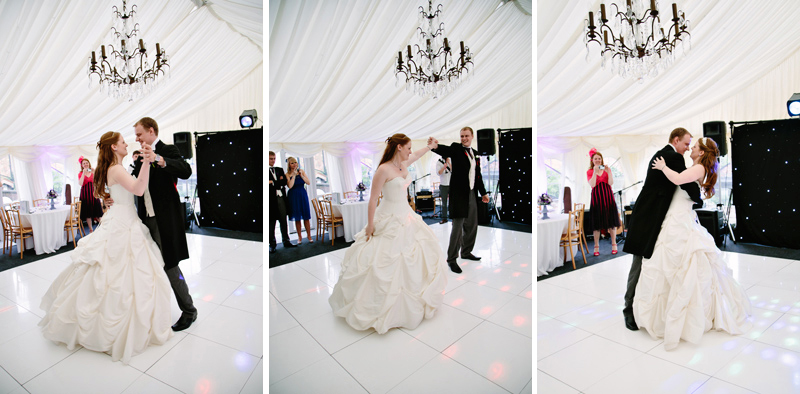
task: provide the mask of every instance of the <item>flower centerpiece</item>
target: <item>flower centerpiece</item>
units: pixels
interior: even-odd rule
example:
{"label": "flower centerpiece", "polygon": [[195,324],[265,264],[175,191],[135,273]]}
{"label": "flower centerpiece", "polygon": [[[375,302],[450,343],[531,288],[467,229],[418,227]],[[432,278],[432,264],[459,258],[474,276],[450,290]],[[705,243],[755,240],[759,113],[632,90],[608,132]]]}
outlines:
{"label": "flower centerpiece", "polygon": [[366,186],[362,183],[364,182],[359,182],[356,186],[356,191],[360,192],[359,193],[359,201],[364,201],[363,198],[363,192],[366,191]]}
{"label": "flower centerpiece", "polygon": [[54,202],[54,200],[58,197],[58,193],[53,189],[50,189],[46,195],[46,198],[50,199],[50,209],[53,210],[55,209]]}
{"label": "flower centerpiece", "polygon": [[547,219],[549,218],[547,214],[548,213],[547,209],[547,205],[548,206],[553,202],[551,197],[546,193],[545,193],[538,197],[538,205],[542,206],[542,214],[543,212],[542,220]]}

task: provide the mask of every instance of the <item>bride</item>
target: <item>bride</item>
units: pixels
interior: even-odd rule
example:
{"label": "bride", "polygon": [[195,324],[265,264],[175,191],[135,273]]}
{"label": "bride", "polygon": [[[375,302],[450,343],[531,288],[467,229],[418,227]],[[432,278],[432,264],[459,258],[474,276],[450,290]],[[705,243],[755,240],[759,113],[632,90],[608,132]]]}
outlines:
{"label": "bride", "polygon": [[172,337],[170,306],[171,286],[163,268],[164,264],[160,251],[136,213],[133,194],[142,195],[147,187],[150,167],[153,158],[152,147],[143,145],[145,154],[142,169],[137,179],[130,176],[121,163],[127,152],[127,145],[119,132],[105,132],[97,144],[98,155],[95,196],[108,198],[105,188],[106,184],[115,203],[104,215],[102,223],[93,233],[82,238],[71,255],[72,263],[55,279],[42,300],[41,307],[47,313],[39,324],[46,338],[66,345],[70,350],[79,345],[94,351],[110,353],[113,361],[121,360],[127,364],[133,356],[142,352],[151,344],[160,345]]}
{"label": "bride", "polygon": [[[431,318],[442,303],[444,290],[447,283],[442,251],[435,234],[411,208],[407,201],[407,188],[410,183],[408,167],[438,143],[435,139],[429,137],[427,148],[411,153],[411,139],[402,134],[395,134],[389,138],[382,158],[373,178],[368,209],[368,225],[355,236],[355,241],[348,249],[343,260],[340,275],[329,301],[336,316],[344,317],[348,324],[358,330],[365,330],[371,327],[381,334],[394,327],[416,328],[424,318]],[[377,201],[382,192],[383,196],[379,206]]]}
{"label": "bride", "polygon": [[[635,319],[639,326],[645,328],[654,339],[664,338],[664,345],[667,350],[675,348],[681,339],[698,344],[704,332],[714,329],[736,335],[745,333],[750,327],[751,306],[745,291],[732,276],[732,272],[725,264],[712,236],[698,222],[692,208],[693,202],[682,188],[677,188],[659,234],[652,257],[643,261],[641,273],[636,289],[633,310]],[[676,172],[665,165],[664,159],[660,157],[654,160],[653,168],[663,171],[666,177],[676,185],[697,181],[707,198],[713,197],[717,175],[717,159],[719,152],[716,143],[708,138],[700,138],[690,151],[694,165],[681,173]]]}

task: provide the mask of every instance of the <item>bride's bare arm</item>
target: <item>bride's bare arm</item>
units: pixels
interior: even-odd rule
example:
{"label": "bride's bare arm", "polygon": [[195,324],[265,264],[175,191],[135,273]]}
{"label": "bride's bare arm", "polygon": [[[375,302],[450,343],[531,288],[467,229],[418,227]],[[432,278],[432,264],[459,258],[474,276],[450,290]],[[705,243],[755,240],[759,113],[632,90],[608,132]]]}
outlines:
{"label": "bride's bare arm", "polygon": [[368,203],[368,222],[365,231],[367,239],[368,241],[374,232],[374,216],[380,194],[381,194],[383,186],[387,179],[387,174],[383,166],[379,166],[372,180],[369,202]]}
{"label": "bride's bare arm", "polygon": [[437,141],[431,137],[428,140],[427,146],[423,148],[413,152],[409,157],[404,163],[406,167],[408,167],[425,154],[434,148],[438,147],[438,141]]}
{"label": "bride's bare arm", "polygon": [[688,169],[680,173],[673,170],[667,166],[663,158],[660,157],[655,159],[652,167],[659,170],[662,170],[667,178],[673,183],[677,185],[680,185],[692,182],[704,176],[705,170],[703,166],[699,164],[694,165]]}

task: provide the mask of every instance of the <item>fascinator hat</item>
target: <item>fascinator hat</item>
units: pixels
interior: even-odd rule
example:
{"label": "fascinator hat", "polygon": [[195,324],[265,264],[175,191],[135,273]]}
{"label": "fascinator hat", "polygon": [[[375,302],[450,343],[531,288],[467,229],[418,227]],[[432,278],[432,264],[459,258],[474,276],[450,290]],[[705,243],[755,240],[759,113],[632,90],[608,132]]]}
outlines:
{"label": "fascinator hat", "polygon": [[88,160],[86,159],[82,156],[80,156],[79,160],[79,164],[83,165],[82,164],[82,163],[84,160]]}
{"label": "fascinator hat", "polygon": [[590,158],[594,156],[595,153],[597,153],[597,149],[595,148],[591,148],[589,152],[589,154]]}

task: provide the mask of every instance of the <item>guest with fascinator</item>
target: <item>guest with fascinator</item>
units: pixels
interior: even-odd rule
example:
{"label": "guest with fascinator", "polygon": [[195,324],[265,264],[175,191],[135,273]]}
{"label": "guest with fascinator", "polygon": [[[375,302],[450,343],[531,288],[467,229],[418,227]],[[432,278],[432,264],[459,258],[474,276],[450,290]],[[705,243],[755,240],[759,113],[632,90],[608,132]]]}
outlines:
{"label": "guest with fascinator", "polygon": [[82,156],[78,159],[81,167],[78,179],[81,185],[80,194],[81,207],[80,214],[81,220],[86,220],[87,228],[90,233],[93,231],[92,222],[98,222],[103,215],[102,207],[99,199],[95,197],[94,191],[95,191],[93,180],[93,170],[90,161]]}
{"label": "guest with fascinator", "polygon": [[587,172],[587,180],[592,189],[590,209],[591,215],[591,223],[594,239],[594,256],[599,256],[599,247],[600,231],[606,228],[610,235],[612,246],[612,250],[611,254],[617,254],[618,252],[616,241],[616,229],[620,226],[620,222],[611,186],[613,185],[613,175],[610,170],[604,165],[603,156],[597,149],[593,148],[589,151],[590,161],[590,166]]}

